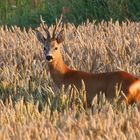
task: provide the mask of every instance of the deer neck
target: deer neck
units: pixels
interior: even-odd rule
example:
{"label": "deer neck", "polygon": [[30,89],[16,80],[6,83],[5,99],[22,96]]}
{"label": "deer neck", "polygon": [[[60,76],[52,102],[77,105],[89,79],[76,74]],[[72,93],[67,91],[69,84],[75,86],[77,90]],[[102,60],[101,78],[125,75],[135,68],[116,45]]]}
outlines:
{"label": "deer neck", "polygon": [[55,60],[50,63],[49,62],[49,66],[51,77],[52,77],[54,82],[59,86],[62,85],[64,75],[69,71],[69,69],[65,63],[64,62],[62,56],[60,56],[59,59]]}

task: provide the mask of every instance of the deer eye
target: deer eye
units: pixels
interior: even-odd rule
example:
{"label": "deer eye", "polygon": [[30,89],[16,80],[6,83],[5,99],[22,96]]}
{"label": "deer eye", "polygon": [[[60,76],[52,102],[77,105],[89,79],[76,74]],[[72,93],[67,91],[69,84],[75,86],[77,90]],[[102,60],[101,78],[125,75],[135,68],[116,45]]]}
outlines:
{"label": "deer eye", "polygon": [[55,47],[54,50],[57,50],[58,48],[59,47]]}

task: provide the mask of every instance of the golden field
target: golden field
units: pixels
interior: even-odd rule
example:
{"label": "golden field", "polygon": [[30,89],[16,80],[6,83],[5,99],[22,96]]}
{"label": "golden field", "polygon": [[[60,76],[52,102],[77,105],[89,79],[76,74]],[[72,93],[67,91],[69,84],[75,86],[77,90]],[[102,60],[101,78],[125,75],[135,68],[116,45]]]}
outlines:
{"label": "golden field", "polygon": [[[137,106],[138,105],[128,106],[123,102],[118,105],[117,101],[119,97],[119,91],[115,91],[117,96],[112,102],[108,101],[101,94],[99,103],[97,105],[97,98],[94,99],[92,108],[83,108],[84,96],[85,91],[83,87],[79,92],[76,88],[65,91],[64,89],[57,89],[50,76],[41,45],[36,38],[34,30],[30,29],[27,32],[24,28],[23,30],[15,26],[10,28],[6,27],[0,27],[0,105],[0,140],[56,140],[82,140],[86,139],[107,140],[140,140],[140,112]],[[95,73],[111,71],[123,70],[140,77],[140,22],[129,22],[120,24],[116,21],[114,24],[112,21],[108,22],[101,22],[100,24],[96,25],[94,21],[91,23],[87,22],[76,27],[72,24],[68,23],[66,27],[66,39],[63,45],[62,51],[66,64],[72,68]],[[49,30],[52,31],[53,27],[52,25]]]}

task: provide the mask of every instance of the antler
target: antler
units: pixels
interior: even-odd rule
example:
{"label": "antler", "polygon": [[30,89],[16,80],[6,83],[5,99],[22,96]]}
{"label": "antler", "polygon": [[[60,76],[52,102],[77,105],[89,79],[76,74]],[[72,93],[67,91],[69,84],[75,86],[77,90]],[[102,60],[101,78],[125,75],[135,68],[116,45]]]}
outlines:
{"label": "antler", "polygon": [[63,18],[63,14],[62,13],[58,22],[57,22],[53,31],[53,34],[52,38],[55,38],[56,36],[56,32],[59,26],[60,25]]}
{"label": "antler", "polygon": [[40,16],[41,24],[43,28],[47,35],[47,39],[50,39],[51,38],[50,33],[48,30],[48,27],[45,27],[44,22],[45,22],[42,17],[43,16]]}

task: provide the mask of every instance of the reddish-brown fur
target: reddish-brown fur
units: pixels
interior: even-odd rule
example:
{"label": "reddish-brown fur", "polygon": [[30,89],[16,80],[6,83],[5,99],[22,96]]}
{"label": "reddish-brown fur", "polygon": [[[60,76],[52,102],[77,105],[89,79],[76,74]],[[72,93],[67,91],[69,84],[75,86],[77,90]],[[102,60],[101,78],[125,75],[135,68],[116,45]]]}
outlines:
{"label": "reddish-brown fur", "polygon": [[[91,73],[82,72],[82,71],[73,70],[67,67],[64,63],[61,56],[61,60],[60,58],[53,62],[49,63],[50,72],[54,82],[55,82],[58,87],[60,87],[64,84],[66,87],[70,85],[75,85],[78,89],[82,88],[82,80],[84,81],[87,93],[87,100],[90,104],[97,93],[101,92],[105,93],[106,97],[111,99],[116,96],[116,87],[118,83],[118,88],[121,87],[121,89],[126,95],[127,98],[128,96],[128,103],[135,102],[133,101],[140,102],[140,91],[136,92],[136,90],[140,90],[140,80],[139,83],[139,87],[133,89],[133,84],[135,87],[135,84],[138,80],[139,79],[135,77],[126,72],[122,71],[114,72],[101,73],[97,74]],[[55,58],[57,57],[56,55]]]}
{"label": "reddish-brown fur", "polygon": [[[44,43],[45,55],[47,59],[48,59],[48,56],[52,58],[47,61],[49,61],[48,64],[50,69],[50,73],[53,79],[53,80],[58,87],[61,87],[63,84],[66,87],[70,85],[74,85],[79,89],[83,88],[82,87],[82,80],[84,81],[86,89],[87,96],[87,100],[89,104],[91,103],[96,94],[100,92],[105,93],[105,94],[108,99],[112,99],[116,94],[116,86],[121,87],[121,89],[125,94],[127,98],[126,102],[131,103],[136,102],[140,102],[140,80],[136,77],[133,76],[128,73],[123,71],[114,72],[98,73],[100,74],[89,73],[81,71],[71,69],[64,63],[60,49],[60,46],[64,39],[64,34],[61,30],[57,37],[52,36],[54,37],[47,39],[45,39],[42,34],[38,31],[37,32],[37,36],[40,42]],[[50,38],[50,35],[48,31],[46,31],[46,32]]]}

